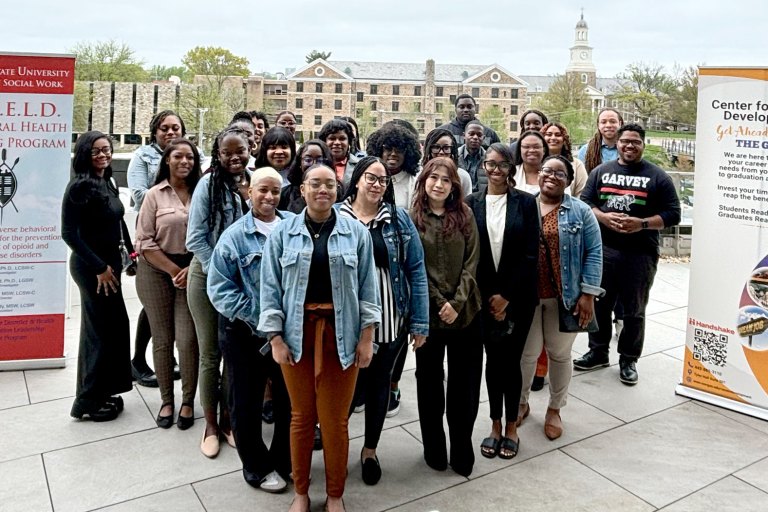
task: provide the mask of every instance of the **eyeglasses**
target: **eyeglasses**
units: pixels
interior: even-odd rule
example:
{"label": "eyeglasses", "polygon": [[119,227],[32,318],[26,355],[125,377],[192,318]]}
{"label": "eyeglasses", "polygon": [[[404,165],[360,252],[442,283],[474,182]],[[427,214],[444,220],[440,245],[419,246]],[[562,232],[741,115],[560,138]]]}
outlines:
{"label": "eyeglasses", "polygon": [[453,147],[453,145],[435,145],[431,146],[430,151],[433,154],[440,154],[438,153],[450,154]]}
{"label": "eyeglasses", "polygon": [[560,181],[564,181],[568,178],[566,172],[559,170],[555,170],[549,167],[543,167],[540,172],[541,175],[547,177],[554,177]]}
{"label": "eyeglasses", "polygon": [[367,184],[373,184],[378,182],[381,187],[386,187],[390,181],[390,176],[378,176],[372,173],[364,172],[363,176]]}
{"label": "eyeglasses", "polygon": [[503,171],[508,171],[512,168],[512,164],[508,162],[497,162],[493,160],[487,160],[482,163],[485,170],[490,172],[495,171],[498,167]]}
{"label": "eyeglasses", "polygon": [[318,157],[304,156],[301,161],[305,165],[309,166],[315,164],[320,164],[325,163],[324,157],[320,156]]}
{"label": "eyeglasses", "polygon": [[304,182],[307,184],[311,190],[318,191],[321,187],[331,191],[336,190],[337,186],[337,181],[328,181],[324,182],[317,179],[311,179]]}
{"label": "eyeglasses", "polygon": [[92,148],[91,152],[91,156],[98,156],[99,154],[103,154],[108,156],[112,154],[112,149],[109,145],[104,147],[98,148]]}
{"label": "eyeglasses", "polygon": [[643,141],[638,139],[619,139],[618,142],[624,145],[631,146],[639,147],[643,145]]}

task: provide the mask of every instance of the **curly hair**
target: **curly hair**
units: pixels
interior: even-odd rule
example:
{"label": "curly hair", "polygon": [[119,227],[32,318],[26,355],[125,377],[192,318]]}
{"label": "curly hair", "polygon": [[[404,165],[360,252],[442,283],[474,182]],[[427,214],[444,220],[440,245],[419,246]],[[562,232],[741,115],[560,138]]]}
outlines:
{"label": "curly hair", "polygon": [[570,136],[566,127],[562,123],[558,122],[549,122],[542,127],[540,131],[543,136],[549,128],[554,127],[560,130],[561,135],[563,138],[563,143],[560,154],[573,163],[572,149],[572,145],[571,141]]}
{"label": "curly hair", "polygon": [[623,118],[619,111],[613,108],[603,108],[598,113],[597,119],[598,129],[588,144],[584,162],[587,173],[602,163],[601,147],[602,141],[602,136],[599,130],[599,122],[600,116],[605,112],[613,112],[618,116],[619,124],[620,126],[624,124]]}
{"label": "curly hair", "polygon": [[414,177],[418,172],[419,163],[421,156],[418,139],[406,128],[400,124],[389,122],[386,123],[369,137],[366,152],[368,155],[382,158],[383,154],[385,148],[395,148],[404,154],[404,162],[401,170]]}
{"label": "curly hair", "polygon": [[154,115],[149,124],[150,138],[150,143],[156,143],[156,133],[163,121],[170,116],[178,117],[181,128],[181,135],[182,137],[186,135],[186,128],[183,120],[174,110],[164,110]]}
{"label": "curly hair", "polygon": [[354,133],[351,126],[348,122],[341,119],[332,119],[323,125],[320,131],[317,135],[317,139],[321,140],[327,144],[327,139],[330,135],[342,132],[346,134],[348,139],[348,146],[346,158],[347,158],[351,150],[352,150],[355,138]]}
{"label": "curly hair", "polygon": [[452,145],[450,153],[450,157],[458,166],[458,148],[454,136],[449,130],[437,128],[428,133],[425,140],[423,157],[421,162],[423,167],[432,158],[431,149],[441,137],[449,136],[452,141]]}
{"label": "curly hair", "polygon": [[447,170],[452,186],[451,191],[445,202],[445,221],[443,225],[443,236],[449,236],[455,232],[460,231],[465,237],[469,235],[471,227],[468,213],[470,208],[465,204],[457,165],[450,159],[446,157],[437,157],[430,160],[424,167],[417,179],[412,210],[412,215],[415,225],[420,232],[425,232],[426,226],[424,219],[429,209],[428,197],[426,191],[426,182],[434,171],[441,169]]}
{"label": "curly hair", "polygon": [[303,168],[302,159],[304,153],[310,146],[316,146],[321,150],[322,156],[322,163],[327,166],[333,168],[333,161],[332,156],[328,147],[322,140],[317,139],[313,139],[304,143],[298,150],[294,159],[289,168],[287,175],[287,180],[294,185],[300,185],[303,181],[303,176],[306,169]]}

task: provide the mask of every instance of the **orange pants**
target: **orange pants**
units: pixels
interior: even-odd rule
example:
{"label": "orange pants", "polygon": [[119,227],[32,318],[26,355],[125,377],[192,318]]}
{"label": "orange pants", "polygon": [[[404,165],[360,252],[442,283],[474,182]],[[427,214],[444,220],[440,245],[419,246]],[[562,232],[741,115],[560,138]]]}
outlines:
{"label": "orange pants", "polygon": [[306,304],[305,309],[303,348],[301,360],[293,366],[281,365],[286,386],[290,397],[292,414],[290,430],[291,459],[295,492],[299,494],[308,494],[314,435],[314,426],[317,418],[321,426],[326,479],[326,494],[331,497],[342,497],[346,482],[349,441],[348,428],[348,414],[353,397],[359,368],[352,366],[343,371],[338,355],[334,323],[334,309],[332,304]]}
{"label": "orange pants", "polygon": [[543,348],[537,360],[535,376],[540,377],[546,377],[548,370],[548,357],[545,349]]}

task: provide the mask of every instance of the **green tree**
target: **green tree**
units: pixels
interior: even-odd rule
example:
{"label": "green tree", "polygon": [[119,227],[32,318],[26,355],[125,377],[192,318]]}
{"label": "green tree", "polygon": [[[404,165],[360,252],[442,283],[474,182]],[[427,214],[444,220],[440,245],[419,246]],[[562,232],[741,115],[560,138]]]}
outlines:
{"label": "green tree", "polygon": [[675,91],[676,84],[674,79],[669,76],[662,65],[639,62],[629,65],[624,73],[617,76],[624,84],[614,97],[619,100],[630,103],[634,108],[636,114],[645,122],[646,126],[650,126],[653,118],[667,116],[671,98]]}
{"label": "green tree", "polygon": [[580,112],[586,110],[589,105],[589,99],[585,90],[585,85],[576,73],[568,73],[570,74],[557,75],[546,93],[537,98],[536,106],[547,113],[548,118],[555,120],[559,120],[559,116],[575,111]]}
{"label": "green tree", "polygon": [[220,90],[228,77],[247,77],[249,73],[247,58],[234,55],[231,51],[220,47],[195,47],[187,52],[182,59],[182,63],[189,71],[192,76],[203,76]]}
{"label": "green tree", "polygon": [[480,121],[486,126],[494,130],[501,141],[508,141],[508,131],[506,126],[504,114],[498,105],[492,105],[492,106],[484,108],[479,115]]}
{"label": "green tree", "polygon": [[313,50],[305,56],[306,63],[310,63],[318,59],[328,60],[331,56],[332,52],[324,52]]}
{"label": "green tree", "polygon": [[377,129],[376,124],[376,117],[377,113],[371,110],[369,103],[361,103],[356,109],[355,116],[355,120],[358,126],[358,136],[360,139],[360,146],[363,151],[365,151],[368,137]]}
{"label": "green tree", "polygon": [[698,70],[696,66],[689,66],[688,68],[676,69],[677,73],[676,86],[671,98],[669,113],[670,124],[677,130],[680,125],[687,125],[695,129],[697,110],[698,80]]}
{"label": "green tree", "polygon": [[86,42],[78,43],[67,51],[76,56],[75,79],[81,81],[145,82],[149,80],[149,74],[143,69],[143,62],[136,57],[134,51],[126,44],[110,40],[108,41]]}

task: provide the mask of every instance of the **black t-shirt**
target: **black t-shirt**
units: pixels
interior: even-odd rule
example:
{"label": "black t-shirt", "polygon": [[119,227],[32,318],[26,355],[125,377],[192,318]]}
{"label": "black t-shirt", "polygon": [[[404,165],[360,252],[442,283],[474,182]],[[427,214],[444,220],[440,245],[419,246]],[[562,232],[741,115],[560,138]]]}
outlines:
{"label": "black t-shirt", "polygon": [[[329,237],[335,225],[336,219],[336,214],[332,209],[331,216],[327,221],[319,223],[310,220],[308,216],[304,218],[314,245],[309,272],[309,279],[305,299],[305,303],[332,303],[333,301],[328,249],[328,243]],[[318,235],[316,239],[314,235]]]}
{"label": "black t-shirt", "polygon": [[[618,160],[602,163],[591,172],[579,199],[604,212],[616,212],[643,219],[658,215],[662,217],[665,227],[674,226],[680,222],[680,204],[673,182],[664,170],[646,160],[630,165],[621,165]],[[659,230],[648,229],[629,234],[618,233],[600,224],[603,245],[616,249],[656,254],[659,246]]]}

